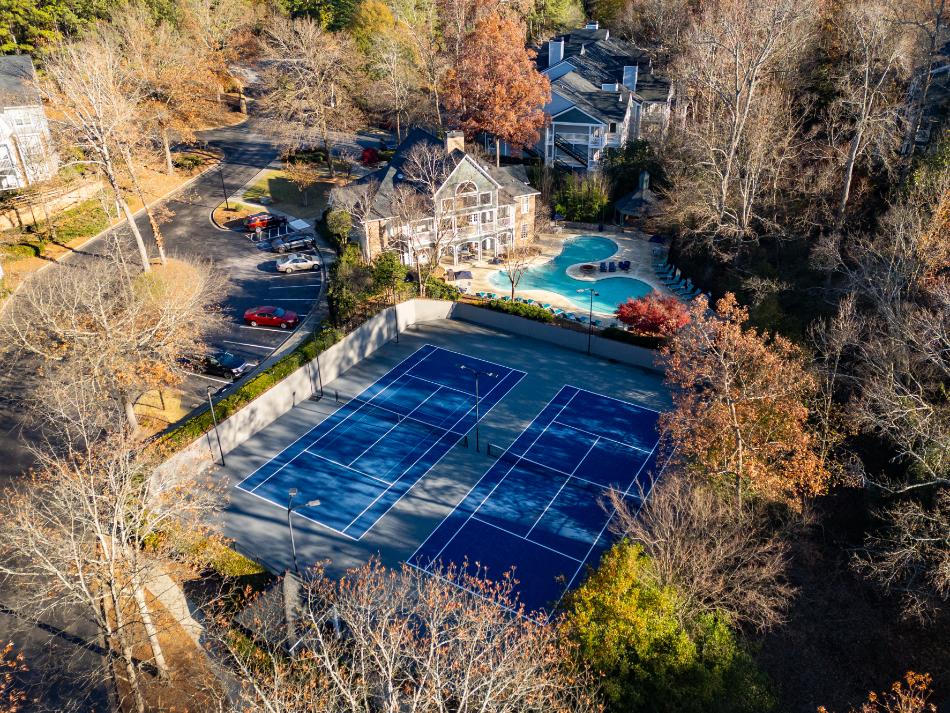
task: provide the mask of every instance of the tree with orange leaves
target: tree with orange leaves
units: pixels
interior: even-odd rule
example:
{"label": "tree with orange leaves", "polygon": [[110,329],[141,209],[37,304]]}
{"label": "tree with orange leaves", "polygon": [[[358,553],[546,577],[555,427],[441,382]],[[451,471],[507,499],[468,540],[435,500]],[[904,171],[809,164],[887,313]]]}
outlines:
{"label": "tree with orange leaves", "polygon": [[699,297],[690,308],[690,322],[673,337],[664,354],[668,361],[667,383],[674,387],[674,409],[662,416],[661,423],[668,448],[686,469],[733,484],[739,507],[746,492],[774,500],[782,500],[794,506],[825,490],[829,477],[816,452],[816,441],[808,426],[808,404],[818,388],[800,349],[784,338],[744,327],[749,314],[729,293],[717,303],[715,312],[710,312],[705,298]]}
{"label": "tree with orange leaves", "polygon": [[464,49],[457,65],[447,72],[444,103],[451,122],[470,136],[486,131],[496,137],[496,165],[500,162],[499,139],[520,147],[536,143],[545,120],[543,108],[550,98],[550,82],[534,68],[534,51],[525,48],[524,32],[516,21],[495,11],[480,19],[465,38]]}

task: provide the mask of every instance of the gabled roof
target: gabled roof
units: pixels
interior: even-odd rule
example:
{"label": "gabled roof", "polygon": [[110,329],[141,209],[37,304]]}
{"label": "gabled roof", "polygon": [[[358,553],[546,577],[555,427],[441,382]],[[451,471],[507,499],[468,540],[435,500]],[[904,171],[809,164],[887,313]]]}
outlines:
{"label": "gabled roof", "polygon": [[[403,171],[406,158],[415,146],[421,145],[444,146],[442,142],[432,134],[422,129],[412,129],[398,147],[392,159],[388,165],[359,179],[356,185],[377,181],[379,185],[373,200],[372,211],[373,219],[384,219],[393,217],[395,212],[392,203],[397,188],[401,186],[414,187]],[[462,162],[469,161],[482,173],[495,183],[500,193],[500,198],[510,200],[518,196],[537,194],[537,190],[527,184],[527,177],[523,167],[515,166],[498,168],[481,162],[471,154],[456,149],[445,156],[442,181],[447,181]]]}
{"label": "gabled roof", "polygon": [[41,106],[41,98],[36,82],[36,76],[31,58],[27,55],[0,55],[0,107]]}
{"label": "gabled roof", "polygon": [[622,122],[626,114],[630,91],[622,87],[619,92],[601,90],[600,84],[596,85],[581,76],[576,72],[571,72],[551,82],[552,91],[570,102],[583,112],[606,123],[611,122]]}
{"label": "gabled roof", "polygon": [[[563,58],[557,63],[549,66],[547,50],[538,51],[536,62],[540,72],[566,63],[573,69],[552,82],[552,89],[568,100],[574,102],[585,112],[606,110],[605,120],[618,121],[616,107],[612,107],[595,95],[602,93],[601,86],[605,84],[623,83],[625,66],[638,66],[636,90],[633,94],[635,101],[665,103],[669,99],[672,86],[670,80],[654,75],[649,53],[633,44],[607,35],[605,30],[595,30],[581,29],[572,31],[561,38],[564,42]],[[577,81],[578,77],[586,81],[586,85]]]}

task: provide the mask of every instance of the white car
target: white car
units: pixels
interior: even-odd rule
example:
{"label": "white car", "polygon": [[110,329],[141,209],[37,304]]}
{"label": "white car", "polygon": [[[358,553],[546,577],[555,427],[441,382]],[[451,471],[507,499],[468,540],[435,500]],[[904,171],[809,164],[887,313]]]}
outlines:
{"label": "white car", "polygon": [[277,259],[276,263],[278,271],[284,273],[290,273],[298,271],[319,269],[320,261],[318,256],[299,253],[291,253]]}

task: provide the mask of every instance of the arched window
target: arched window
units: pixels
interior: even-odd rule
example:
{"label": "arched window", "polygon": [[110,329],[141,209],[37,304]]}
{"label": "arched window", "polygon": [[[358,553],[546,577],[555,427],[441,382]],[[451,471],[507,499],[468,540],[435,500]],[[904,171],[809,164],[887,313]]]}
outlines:
{"label": "arched window", "polygon": [[477,193],[477,188],[474,183],[468,181],[459,184],[456,189],[456,195],[460,195],[473,193]]}

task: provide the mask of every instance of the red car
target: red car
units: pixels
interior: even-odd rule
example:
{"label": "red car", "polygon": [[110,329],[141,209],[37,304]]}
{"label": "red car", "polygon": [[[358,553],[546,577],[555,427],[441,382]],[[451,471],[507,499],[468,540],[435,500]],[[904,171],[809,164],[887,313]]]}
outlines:
{"label": "red car", "polygon": [[275,215],[267,212],[261,212],[246,217],[244,221],[245,229],[249,231],[255,231],[259,228],[263,230],[268,228],[281,226],[287,224],[287,217]]}
{"label": "red car", "polygon": [[296,327],[300,320],[294,311],[272,306],[262,306],[248,309],[244,314],[244,321],[252,327],[261,326],[267,326],[278,327],[282,329],[287,329]]}

